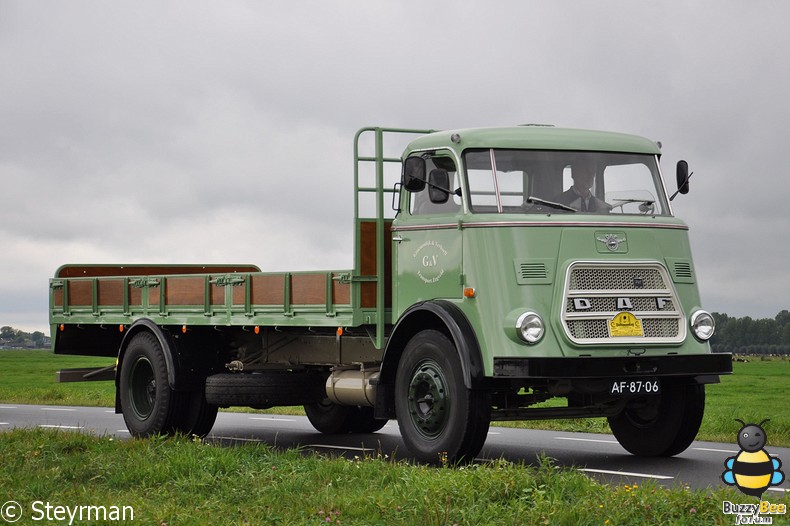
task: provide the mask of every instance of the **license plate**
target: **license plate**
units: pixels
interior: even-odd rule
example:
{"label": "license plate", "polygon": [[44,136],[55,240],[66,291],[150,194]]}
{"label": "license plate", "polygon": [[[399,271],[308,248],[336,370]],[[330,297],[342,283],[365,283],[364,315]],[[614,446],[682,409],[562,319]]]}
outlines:
{"label": "license plate", "polygon": [[654,378],[649,378],[645,379],[633,379],[613,380],[610,392],[611,395],[647,395],[660,394],[661,388],[659,380]]}

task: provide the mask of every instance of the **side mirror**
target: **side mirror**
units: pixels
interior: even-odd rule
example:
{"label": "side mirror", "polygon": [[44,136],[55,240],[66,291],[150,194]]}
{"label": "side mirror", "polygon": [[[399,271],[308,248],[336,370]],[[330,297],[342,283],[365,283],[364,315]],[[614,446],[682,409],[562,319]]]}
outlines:
{"label": "side mirror", "polygon": [[690,177],[688,169],[688,163],[684,160],[680,160],[677,164],[676,175],[678,192],[682,194],[687,194],[689,191],[689,181]]}
{"label": "side mirror", "polygon": [[449,188],[450,184],[450,179],[448,171],[443,169],[434,169],[430,172],[428,181],[429,191],[429,198],[432,203],[438,204],[442,204],[447,202],[449,198],[450,192]]}
{"label": "side mirror", "polygon": [[426,179],[425,175],[426,167],[425,160],[420,157],[409,157],[404,160],[402,181],[404,188],[410,192],[419,192],[425,189],[426,183]]}

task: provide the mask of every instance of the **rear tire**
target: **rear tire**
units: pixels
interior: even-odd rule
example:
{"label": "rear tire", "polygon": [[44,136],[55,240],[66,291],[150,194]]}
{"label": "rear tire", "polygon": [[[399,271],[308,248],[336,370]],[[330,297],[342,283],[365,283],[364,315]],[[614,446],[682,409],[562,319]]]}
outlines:
{"label": "rear tire", "polygon": [[170,388],[163,348],[157,338],[149,332],[143,332],[133,336],[126,350],[120,371],[119,392],[123,417],[132,436],[145,437],[157,434],[168,434],[173,432],[179,401],[179,395]]}
{"label": "rear tire", "polygon": [[616,439],[626,450],[635,455],[654,457],[667,457],[676,455],[686,450],[697,435],[704,415],[705,395],[704,385],[690,384],[686,385],[666,385],[661,395],[649,400],[640,408],[627,408],[617,416],[608,418],[609,425]]}
{"label": "rear tire", "polygon": [[176,418],[176,422],[175,427],[177,431],[187,435],[202,437],[206,436],[211,430],[215,422],[218,411],[218,406],[207,403],[205,396],[205,391],[199,391],[178,393],[182,400],[182,408]]}
{"label": "rear tire", "polygon": [[490,421],[490,404],[487,392],[466,389],[459,355],[453,343],[441,332],[434,330],[424,330],[413,337],[405,347],[397,372],[395,383],[395,409],[402,436],[409,450],[421,461],[432,464],[465,462],[472,461],[479,452],[485,441]]}

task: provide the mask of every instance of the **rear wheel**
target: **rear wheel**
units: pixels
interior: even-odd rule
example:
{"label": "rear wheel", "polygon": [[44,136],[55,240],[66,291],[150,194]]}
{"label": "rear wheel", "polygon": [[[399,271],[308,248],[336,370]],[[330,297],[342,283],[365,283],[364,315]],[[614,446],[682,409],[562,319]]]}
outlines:
{"label": "rear wheel", "polygon": [[158,339],[152,333],[144,332],[134,336],[127,347],[120,373],[119,392],[122,411],[128,429],[133,436],[142,437],[156,434],[173,432],[176,421],[176,413],[179,405],[178,394],[169,387],[164,351]]}
{"label": "rear wheel", "polygon": [[466,389],[459,356],[452,342],[441,332],[434,330],[424,330],[412,338],[406,346],[398,367],[395,385],[395,409],[402,436],[408,448],[419,460],[429,463],[453,463],[473,460],[482,447],[486,437],[490,421],[490,406],[486,392]]}
{"label": "rear wheel", "polygon": [[199,391],[178,393],[181,400],[182,407],[177,416],[175,426],[176,430],[187,435],[203,437],[209,433],[215,422],[219,406],[207,403],[204,390]]}
{"label": "rear wheel", "polygon": [[676,455],[687,449],[696,436],[703,418],[705,402],[704,385],[689,384],[687,385],[666,385],[661,395],[647,398],[641,405],[629,407],[617,416],[608,418],[609,425],[616,439],[630,453],[641,456],[664,457]]}

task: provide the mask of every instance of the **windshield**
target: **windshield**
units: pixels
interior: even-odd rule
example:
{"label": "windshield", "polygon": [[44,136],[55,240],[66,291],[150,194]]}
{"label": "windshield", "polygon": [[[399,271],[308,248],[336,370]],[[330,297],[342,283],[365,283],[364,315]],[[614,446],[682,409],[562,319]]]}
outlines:
{"label": "windshield", "polygon": [[464,155],[467,190],[470,210],[476,213],[519,213],[536,214],[559,213],[661,215],[670,215],[659,173],[656,155],[584,152],[491,149],[467,151]]}

